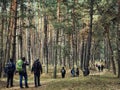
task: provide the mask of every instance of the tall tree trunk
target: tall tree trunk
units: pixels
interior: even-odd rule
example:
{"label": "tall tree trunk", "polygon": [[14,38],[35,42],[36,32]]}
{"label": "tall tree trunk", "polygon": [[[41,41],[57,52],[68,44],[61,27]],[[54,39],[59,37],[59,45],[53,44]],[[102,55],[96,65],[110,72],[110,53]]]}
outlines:
{"label": "tall tree trunk", "polygon": [[85,52],[84,48],[85,44],[84,46],[84,36],[82,36],[82,45],[81,49],[82,47],[81,52],[81,65],[80,66],[82,71],[84,68],[84,50]]}
{"label": "tall tree trunk", "polygon": [[[20,24],[21,28],[20,26],[20,33],[19,37],[20,43],[20,57],[19,58],[23,56],[23,41],[22,43],[23,37],[23,33],[22,35],[23,31],[24,21],[24,19],[25,18],[21,17]],[[24,14],[23,2],[25,1],[21,0],[21,6],[20,7],[21,11],[21,15],[25,15]]]}
{"label": "tall tree trunk", "polygon": [[[0,79],[2,77],[2,73],[4,64],[3,57],[3,37],[4,23],[5,19],[3,15],[2,14],[2,18],[1,19],[3,20],[0,20],[1,21],[0,24],[1,22],[0,28],[1,26],[0,31]],[[5,4],[3,0],[2,5],[2,12],[3,14],[6,8],[4,4]]]}
{"label": "tall tree trunk", "polygon": [[112,46],[110,41],[109,32],[109,28],[107,24],[105,27],[105,29],[106,33],[109,46],[110,52],[110,57],[112,64],[113,72],[116,76],[116,70],[115,63],[113,55],[113,51]]}
{"label": "tall tree trunk", "polygon": [[[58,55],[58,50],[56,46],[55,50],[55,54],[54,67],[54,78],[58,77],[57,76],[57,67]],[[60,4],[61,0],[57,0],[57,6],[58,4],[57,9],[57,21],[59,24],[60,20]],[[55,43],[57,47],[58,45],[59,33],[59,29],[57,29],[56,32],[56,43]]]}
{"label": "tall tree trunk", "polygon": [[31,66],[31,35],[29,29],[27,32],[27,43],[28,49],[27,47],[28,53],[28,60]]}
{"label": "tall tree trunk", "polygon": [[118,56],[117,54],[118,58],[117,56],[118,60],[118,78],[120,78],[120,0],[118,0],[118,23],[117,36],[117,52]]}
{"label": "tall tree trunk", "polygon": [[85,63],[85,68],[88,68],[89,66],[90,57],[91,53],[91,48],[92,34],[92,29],[93,15],[93,8],[94,0],[90,0],[90,23],[88,35],[87,41],[88,39],[87,44],[87,54],[85,55],[87,55]]}
{"label": "tall tree trunk", "polygon": [[74,63],[77,67],[77,58],[78,60],[77,53],[77,34],[76,25],[75,18],[76,20],[75,15],[75,5],[77,2],[77,0],[74,0],[73,5],[74,3],[73,7],[74,5],[72,13],[73,14],[72,17],[73,22],[72,20],[73,25],[73,29],[72,38],[72,46],[73,58],[72,57],[73,61],[73,66],[71,67],[74,67]]}
{"label": "tall tree trunk", "polygon": [[105,61],[105,66],[109,71],[110,69],[110,56],[109,47],[106,36],[105,37],[104,44],[105,46],[104,47],[105,51],[104,49]]}
{"label": "tall tree trunk", "polygon": [[[31,28],[30,28],[32,24],[32,17],[30,16],[28,16],[28,19],[29,27],[27,31],[27,48],[28,60],[31,68],[31,31],[30,33]],[[32,1],[28,0],[28,4],[29,6],[28,10],[28,14],[31,15],[31,9],[30,11],[31,2]]]}
{"label": "tall tree trunk", "polygon": [[48,73],[48,41],[47,30],[48,32],[47,27],[47,17],[45,13],[44,18],[44,36],[45,34],[44,43],[44,48],[45,52],[44,50],[45,58],[45,66],[46,64],[45,69],[45,73]]}
{"label": "tall tree trunk", "polygon": [[14,26],[13,37],[13,41],[12,54],[12,59],[15,60],[16,60],[16,35],[17,23],[17,0],[13,0],[13,5],[14,9],[13,7],[14,19]]}
{"label": "tall tree trunk", "polygon": [[70,70],[71,65],[70,64],[70,49],[71,51],[70,44],[70,35],[68,33],[67,37],[68,41],[67,43],[68,49],[67,62],[69,64],[67,64]]}

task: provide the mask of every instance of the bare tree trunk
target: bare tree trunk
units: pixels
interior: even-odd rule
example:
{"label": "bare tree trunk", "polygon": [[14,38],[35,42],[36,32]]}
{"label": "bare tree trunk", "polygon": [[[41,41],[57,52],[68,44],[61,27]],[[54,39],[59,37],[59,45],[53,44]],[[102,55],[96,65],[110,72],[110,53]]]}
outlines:
{"label": "bare tree trunk", "polygon": [[88,35],[87,48],[87,54],[85,55],[87,55],[85,64],[85,68],[88,68],[89,66],[90,57],[91,53],[91,48],[92,34],[92,29],[93,15],[93,8],[94,0],[90,0],[90,25]]}
{"label": "bare tree trunk", "polygon": [[67,38],[68,38],[67,47],[68,45],[68,49],[67,62],[69,64],[67,64],[70,70],[71,65],[70,62],[70,49],[71,51],[70,42],[70,35],[68,33]]}
{"label": "bare tree trunk", "polygon": [[[19,37],[20,43],[20,57],[19,58],[23,56],[23,33],[22,35],[23,31],[24,22],[24,18],[22,17],[21,17],[20,24],[21,28],[20,26],[20,33]],[[21,0],[21,7],[20,5],[21,11],[21,15],[25,14],[24,13],[23,2],[25,1]]]}
{"label": "bare tree trunk", "polygon": [[45,60],[45,66],[46,64],[45,69],[45,73],[48,73],[48,41],[47,30],[48,32],[47,27],[47,17],[45,13],[44,18],[44,32],[45,36],[44,41],[44,48]]}
{"label": "bare tree trunk", "polygon": [[118,23],[117,36],[117,52],[118,56],[117,54],[118,58],[117,56],[118,60],[118,78],[120,78],[120,0],[118,0],[118,8],[119,6],[118,11]]}
{"label": "bare tree trunk", "polygon": [[[55,54],[54,67],[54,78],[58,77],[57,76],[57,67],[58,55],[58,48],[56,47],[55,50]],[[61,0],[57,0],[57,6],[58,4],[57,9],[57,18],[59,24],[60,21],[60,4]],[[58,46],[59,33],[59,29],[57,29],[56,32],[56,44],[55,42],[56,46],[57,46]]]}
{"label": "bare tree trunk", "polygon": [[81,63],[80,67],[81,65],[81,70],[85,69],[84,68],[84,45],[85,47],[84,42],[84,35],[82,38],[82,43],[81,56]]}
{"label": "bare tree trunk", "polygon": [[31,66],[31,35],[29,29],[27,32],[27,44],[28,56],[28,60]]}
{"label": "bare tree trunk", "polygon": [[[3,37],[4,23],[5,19],[3,15],[2,16],[1,20],[2,19],[1,21],[0,19],[1,22],[0,23],[3,25],[0,25],[1,29],[0,27],[0,79],[2,76],[3,68],[4,64],[3,57]],[[2,3],[2,12],[3,14],[6,8],[4,5],[4,0]]]}
{"label": "bare tree trunk", "polygon": [[113,51],[110,40],[109,35],[109,30],[108,26],[105,26],[106,33],[108,41],[110,52],[110,56],[112,64],[113,72],[116,76],[116,71],[115,62],[113,56]]}
{"label": "bare tree trunk", "polygon": [[16,35],[17,23],[17,0],[13,0],[14,10],[13,8],[14,18],[14,26],[13,39],[13,43],[12,52],[12,56],[13,60],[16,60]]}
{"label": "bare tree trunk", "polygon": [[[27,54],[28,54],[28,60],[30,65],[31,65],[31,33],[30,33],[31,28],[30,27],[32,25],[32,17],[30,16],[28,18],[29,27],[27,31],[27,51],[28,53]],[[28,0],[28,4],[29,4],[28,13],[30,15],[31,13],[30,7],[31,5],[30,4],[31,4],[31,1],[30,0]],[[31,66],[30,67],[31,67]]]}
{"label": "bare tree trunk", "polygon": [[[75,15],[75,7],[73,7],[73,12],[72,10],[73,16],[72,17],[73,23],[72,21],[73,25],[73,29],[72,40],[72,47],[73,57],[72,55],[73,59],[72,57],[73,61],[73,66],[71,67],[74,67],[74,63],[77,67],[77,58],[78,60],[77,53],[77,32],[76,28]],[[73,4],[75,4],[72,6],[75,6],[76,2],[76,0],[74,0]]]}
{"label": "bare tree trunk", "polygon": [[105,66],[109,71],[110,69],[110,57],[108,56],[110,56],[109,52],[110,54],[109,50],[109,46],[107,41],[108,41],[105,35],[104,43],[104,47],[105,51],[104,49],[105,61]]}

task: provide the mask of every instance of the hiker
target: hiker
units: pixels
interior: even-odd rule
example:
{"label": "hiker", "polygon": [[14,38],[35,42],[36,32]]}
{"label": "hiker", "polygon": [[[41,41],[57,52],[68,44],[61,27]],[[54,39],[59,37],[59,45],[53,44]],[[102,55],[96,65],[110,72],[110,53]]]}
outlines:
{"label": "hiker", "polygon": [[90,71],[89,71],[88,67],[85,67],[83,71],[83,75],[85,76],[89,75]]}
{"label": "hiker", "polygon": [[102,73],[103,72],[104,66],[102,63],[101,68]]}
{"label": "hiker", "polygon": [[65,78],[66,71],[64,67],[62,67],[61,72],[62,79],[63,78]]}
{"label": "hiker", "polygon": [[79,74],[79,68],[76,68],[76,75],[78,78]]}
{"label": "hiker", "polygon": [[100,72],[101,67],[102,66],[98,65],[98,71]]}
{"label": "hiker", "polygon": [[40,81],[40,76],[42,73],[42,66],[38,58],[37,60],[35,60],[32,66],[31,72],[34,72],[34,81],[35,87],[40,86],[41,86]]}
{"label": "hiker", "polygon": [[75,77],[75,73],[74,66],[71,71],[72,78],[73,77]]}
{"label": "hiker", "polygon": [[13,87],[13,80],[15,69],[15,65],[13,61],[13,59],[10,59],[8,63],[6,64],[5,68],[5,72],[7,76],[7,83],[6,87],[8,88],[10,83],[10,87]]}
{"label": "hiker", "polygon": [[19,73],[20,79],[20,88],[24,88],[22,82],[24,76],[25,83],[25,87],[28,88],[29,88],[28,85],[28,81],[27,83],[28,79],[26,67],[26,66],[30,64],[26,61],[25,57],[22,57],[21,59],[17,61],[16,66],[16,68]]}

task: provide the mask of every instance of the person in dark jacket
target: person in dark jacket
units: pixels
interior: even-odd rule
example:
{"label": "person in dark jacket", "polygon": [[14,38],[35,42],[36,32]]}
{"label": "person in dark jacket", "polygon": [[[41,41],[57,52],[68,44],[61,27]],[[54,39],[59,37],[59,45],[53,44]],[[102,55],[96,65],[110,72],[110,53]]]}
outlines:
{"label": "person in dark jacket", "polygon": [[83,71],[83,75],[86,76],[88,76],[90,72],[88,68],[89,67],[85,67]]}
{"label": "person in dark jacket", "polygon": [[76,75],[78,78],[79,74],[79,68],[76,68]]}
{"label": "person in dark jacket", "polygon": [[5,68],[5,72],[7,76],[7,83],[6,87],[8,88],[10,84],[11,87],[13,87],[13,81],[15,69],[15,65],[13,61],[13,59],[10,59],[8,63],[6,64]]}
{"label": "person in dark jacket", "polygon": [[103,72],[104,66],[102,63],[101,68],[102,73]]}
{"label": "person in dark jacket", "polygon": [[61,72],[62,78],[65,78],[66,71],[64,67],[62,67]]}
{"label": "person in dark jacket", "polygon": [[24,88],[22,82],[24,76],[25,83],[25,87],[28,88],[29,88],[28,83],[28,78],[27,73],[26,66],[30,64],[26,61],[25,57],[22,57],[23,64],[22,67],[22,71],[19,72],[20,78],[20,88]]}
{"label": "person in dark jacket", "polygon": [[75,77],[75,71],[74,66],[71,71],[72,78],[73,77]]}
{"label": "person in dark jacket", "polygon": [[101,68],[100,70],[101,66],[99,64],[98,66],[98,70],[100,73]]}
{"label": "person in dark jacket", "polygon": [[40,86],[41,86],[40,81],[40,76],[42,73],[42,66],[38,58],[37,60],[35,60],[32,66],[31,72],[34,72],[34,81],[35,87]]}

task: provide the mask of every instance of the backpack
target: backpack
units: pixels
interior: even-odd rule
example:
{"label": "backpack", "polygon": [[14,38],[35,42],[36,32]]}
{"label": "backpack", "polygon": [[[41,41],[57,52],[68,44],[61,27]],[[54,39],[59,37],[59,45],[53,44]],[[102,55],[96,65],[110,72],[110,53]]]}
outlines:
{"label": "backpack", "polygon": [[75,76],[75,72],[73,68],[71,71],[72,76],[74,77]]}
{"label": "backpack", "polygon": [[65,70],[63,68],[61,71],[62,74],[65,74]]}
{"label": "backpack", "polygon": [[16,70],[19,72],[23,71],[23,66],[22,68],[23,64],[23,62],[20,58],[20,60],[17,60],[16,66]]}
{"label": "backpack", "polygon": [[5,68],[5,73],[12,73],[13,71],[13,66],[12,62],[9,61],[6,65]]}
{"label": "backpack", "polygon": [[34,68],[35,70],[39,70],[40,68],[40,62],[39,61],[35,61],[34,64]]}
{"label": "backpack", "polygon": [[85,68],[84,72],[83,70],[83,75],[85,76],[89,75],[90,72],[88,68]]}

